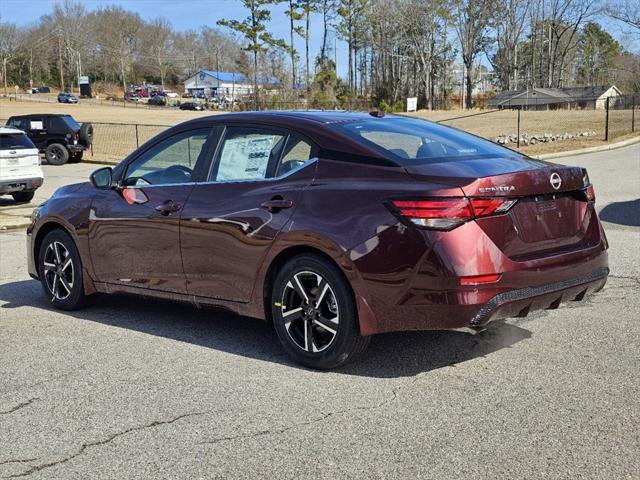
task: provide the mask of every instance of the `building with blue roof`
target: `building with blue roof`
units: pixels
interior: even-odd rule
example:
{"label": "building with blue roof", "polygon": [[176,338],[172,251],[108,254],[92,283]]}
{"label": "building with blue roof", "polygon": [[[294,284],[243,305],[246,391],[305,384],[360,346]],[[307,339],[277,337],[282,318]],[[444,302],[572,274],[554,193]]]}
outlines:
{"label": "building with blue roof", "polygon": [[[184,93],[199,97],[217,98],[227,101],[235,101],[239,97],[253,93],[253,79],[239,72],[221,72],[202,69],[194,75],[186,79],[184,83]],[[261,77],[258,81],[264,89],[265,85],[273,87],[279,82],[276,78],[269,77],[265,83]]]}

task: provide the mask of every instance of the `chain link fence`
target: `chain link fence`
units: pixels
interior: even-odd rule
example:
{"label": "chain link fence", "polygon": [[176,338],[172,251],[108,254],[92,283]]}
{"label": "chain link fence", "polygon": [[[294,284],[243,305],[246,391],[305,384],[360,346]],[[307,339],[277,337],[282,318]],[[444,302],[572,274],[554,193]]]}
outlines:
{"label": "chain link fence", "polygon": [[98,123],[92,122],[94,134],[92,149],[92,154],[88,155],[87,158],[98,161],[110,163],[116,163],[122,160],[130,153],[148,140],[170,127],[166,125],[134,124],[104,123]]}

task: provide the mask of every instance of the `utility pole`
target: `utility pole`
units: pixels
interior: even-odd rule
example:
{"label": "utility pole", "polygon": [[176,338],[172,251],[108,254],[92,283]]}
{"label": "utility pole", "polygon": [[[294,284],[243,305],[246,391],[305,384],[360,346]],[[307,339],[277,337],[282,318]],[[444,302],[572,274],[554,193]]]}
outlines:
{"label": "utility pole", "polygon": [[63,72],[62,51],[62,37],[61,32],[62,31],[58,30],[58,39],[57,37],[58,42],[59,64],[60,83],[60,87],[61,91],[64,91],[64,76]]}

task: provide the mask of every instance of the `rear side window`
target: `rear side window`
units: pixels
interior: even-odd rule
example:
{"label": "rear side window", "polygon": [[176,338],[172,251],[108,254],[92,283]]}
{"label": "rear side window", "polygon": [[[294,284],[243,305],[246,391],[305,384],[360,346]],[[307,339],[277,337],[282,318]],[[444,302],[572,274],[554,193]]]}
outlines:
{"label": "rear side window", "polygon": [[35,147],[31,140],[27,136],[23,134],[11,134],[7,135],[0,135],[0,150],[6,150],[29,149],[34,149]]}
{"label": "rear side window", "polygon": [[73,117],[67,115],[60,118],[65,122],[65,124],[69,127],[74,131],[76,131],[80,130],[80,126],[73,118]]}
{"label": "rear side window", "polygon": [[490,142],[451,128],[418,119],[404,118],[386,118],[336,124],[335,127],[352,138],[392,158],[399,164],[404,166],[428,163],[437,163],[462,159],[513,156],[515,153]]}
{"label": "rear side window", "polygon": [[212,176],[215,181],[222,182],[259,180],[272,177],[272,172],[275,168],[285,144],[286,136],[280,132],[257,128],[231,127],[227,130],[221,146],[217,164]]}

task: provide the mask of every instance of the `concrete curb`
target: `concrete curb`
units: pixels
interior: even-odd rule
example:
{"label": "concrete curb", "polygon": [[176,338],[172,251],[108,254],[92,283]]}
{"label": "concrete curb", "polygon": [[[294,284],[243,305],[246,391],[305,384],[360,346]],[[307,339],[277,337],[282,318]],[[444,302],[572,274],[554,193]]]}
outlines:
{"label": "concrete curb", "polygon": [[640,136],[639,136],[619,142],[600,146],[592,147],[576,150],[537,155],[532,157],[537,159],[544,160],[566,157],[579,155],[589,153],[593,153],[612,150],[624,147],[638,143],[640,143]]}
{"label": "concrete curb", "polygon": [[22,229],[26,229],[29,225],[31,223],[29,219],[19,219],[19,221],[11,221],[10,223],[0,222],[0,233],[3,232]]}

